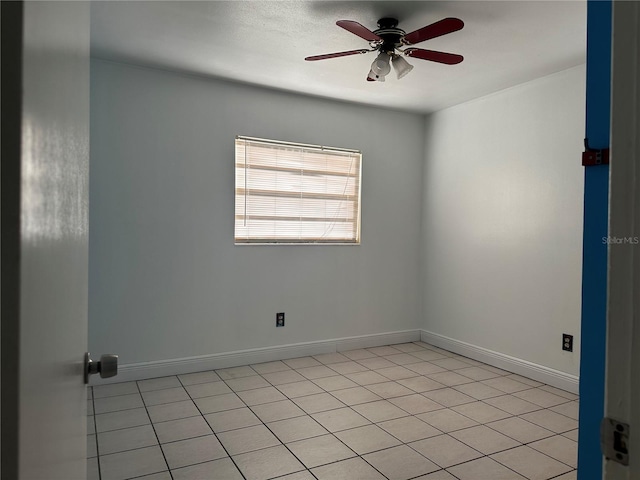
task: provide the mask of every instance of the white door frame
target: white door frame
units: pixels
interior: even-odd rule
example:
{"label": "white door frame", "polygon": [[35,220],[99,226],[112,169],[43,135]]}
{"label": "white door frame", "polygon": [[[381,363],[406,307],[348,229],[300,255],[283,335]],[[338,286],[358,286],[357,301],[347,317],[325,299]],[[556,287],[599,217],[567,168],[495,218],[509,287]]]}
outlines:
{"label": "white door frame", "polygon": [[604,461],[604,479],[609,480],[631,480],[640,478],[640,367],[640,61],[640,1],[613,1],[611,142],[609,229],[610,240],[608,254],[609,277],[607,307],[607,355],[606,360],[605,415],[630,425],[630,463],[628,468],[611,460]]}

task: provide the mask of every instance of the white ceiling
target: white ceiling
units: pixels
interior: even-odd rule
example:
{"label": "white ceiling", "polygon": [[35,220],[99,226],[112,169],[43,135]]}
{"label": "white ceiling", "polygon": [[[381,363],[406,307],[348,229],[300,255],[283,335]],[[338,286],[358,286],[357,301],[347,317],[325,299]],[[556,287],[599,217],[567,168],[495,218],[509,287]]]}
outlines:
{"label": "white ceiling", "polygon": [[[92,2],[91,49],[94,57],[206,75],[325,97],[418,112],[434,111],[524,82],[584,63],[586,38],[586,1],[580,1],[299,1],[271,1]],[[408,32],[447,17],[459,17],[466,23],[463,30],[422,43],[418,47],[461,54],[466,58],[461,64],[452,66],[408,58],[415,69],[398,81],[392,71],[385,83],[364,81],[376,53],[312,62],[303,61],[306,56],[369,47],[367,42],[335,25],[339,19],[355,20],[374,31],[378,18],[389,16],[399,19],[399,27]]]}

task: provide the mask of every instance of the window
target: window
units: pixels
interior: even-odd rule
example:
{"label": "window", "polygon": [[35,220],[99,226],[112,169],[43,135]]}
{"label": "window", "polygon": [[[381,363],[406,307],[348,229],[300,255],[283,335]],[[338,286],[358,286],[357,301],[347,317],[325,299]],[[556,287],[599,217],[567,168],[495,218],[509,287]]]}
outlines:
{"label": "window", "polygon": [[341,243],[360,244],[360,197],[361,155],[360,151],[274,141],[247,137],[237,137],[235,145],[236,194],[235,207],[235,244],[260,243],[264,244],[291,243],[316,244]]}

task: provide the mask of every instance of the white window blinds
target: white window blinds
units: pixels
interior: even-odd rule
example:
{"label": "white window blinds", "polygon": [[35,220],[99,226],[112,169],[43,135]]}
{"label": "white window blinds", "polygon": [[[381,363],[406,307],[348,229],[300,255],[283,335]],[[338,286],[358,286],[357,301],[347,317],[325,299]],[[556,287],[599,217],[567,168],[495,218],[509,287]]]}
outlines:
{"label": "white window blinds", "polygon": [[235,208],[235,240],[236,244],[251,243],[341,243],[360,244],[360,195],[361,155],[359,151],[289,143],[237,136],[235,146],[236,195]]}

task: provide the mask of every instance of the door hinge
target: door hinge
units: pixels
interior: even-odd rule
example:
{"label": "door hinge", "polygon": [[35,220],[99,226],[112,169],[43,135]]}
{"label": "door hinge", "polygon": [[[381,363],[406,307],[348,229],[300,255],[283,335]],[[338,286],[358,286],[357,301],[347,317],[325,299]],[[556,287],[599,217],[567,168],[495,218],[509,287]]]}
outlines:
{"label": "door hinge", "polygon": [[589,166],[609,164],[609,148],[601,149],[594,149],[590,148],[587,137],[584,140],[585,151],[582,154],[582,166]]}
{"label": "door hinge", "polygon": [[629,452],[628,448],[629,442],[630,427],[628,424],[606,417],[601,422],[600,438],[602,453],[608,459],[624,465],[629,465]]}

